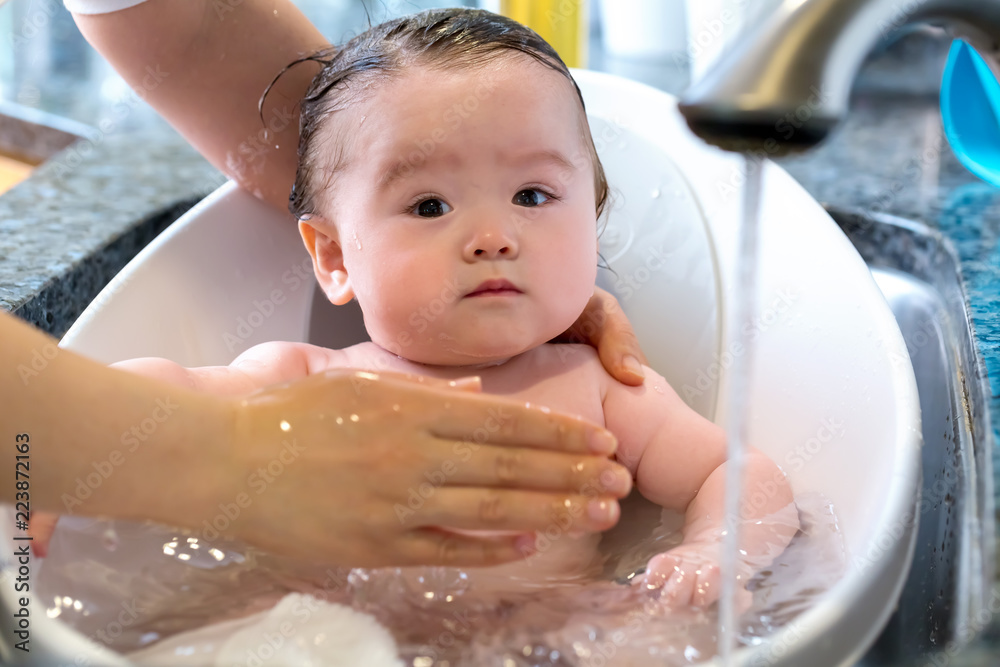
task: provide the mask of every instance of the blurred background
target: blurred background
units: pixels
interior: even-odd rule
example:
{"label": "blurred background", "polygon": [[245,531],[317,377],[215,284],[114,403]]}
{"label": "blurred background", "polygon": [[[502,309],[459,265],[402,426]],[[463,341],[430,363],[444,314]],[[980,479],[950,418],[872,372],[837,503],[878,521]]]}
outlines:
{"label": "blurred background", "polygon": [[[611,28],[619,46],[627,51],[623,59],[607,52],[602,35],[602,6],[598,0],[559,0],[549,3],[532,0],[467,0],[463,2],[438,2],[420,0],[294,0],[296,4],[333,43],[341,43],[373,23],[428,8],[451,6],[482,7],[503,12],[544,32],[546,23],[555,29],[543,35],[554,44],[569,65],[617,71],[674,93],[687,85],[688,64],[684,56],[685,12],[681,0],[628,0],[616,3]],[[0,100],[47,112],[96,127],[120,101],[136,106],[117,126],[118,131],[136,130],[162,123],[150,109],[131,95],[126,85],[82,38],[60,0],[0,0]],[[649,17],[650,6],[667,21],[668,29],[653,35],[654,46],[645,54],[632,26],[656,24]],[[643,11],[644,21],[631,21],[629,11]],[[236,0],[215,0],[223,11]],[[659,44],[666,44],[669,52],[663,52]],[[630,39],[621,39],[627,29]]]}

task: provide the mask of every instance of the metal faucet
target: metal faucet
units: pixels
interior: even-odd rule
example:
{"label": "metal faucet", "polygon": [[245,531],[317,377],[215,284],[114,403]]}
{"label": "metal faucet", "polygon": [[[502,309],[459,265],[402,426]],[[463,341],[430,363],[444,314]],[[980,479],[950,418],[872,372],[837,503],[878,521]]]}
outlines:
{"label": "metal faucet", "polygon": [[692,130],[707,142],[732,150],[763,150],[771,156],[809,147],[824,139],[846,115],[852,83],[863,60],[877,43],[902,27],[920,24],[939,26],[966,40],[988,59],[996,74],[1000,48],[1000,0],[781,0],[738,38],[709,71],[690,88],[681,101],[680,109]]}

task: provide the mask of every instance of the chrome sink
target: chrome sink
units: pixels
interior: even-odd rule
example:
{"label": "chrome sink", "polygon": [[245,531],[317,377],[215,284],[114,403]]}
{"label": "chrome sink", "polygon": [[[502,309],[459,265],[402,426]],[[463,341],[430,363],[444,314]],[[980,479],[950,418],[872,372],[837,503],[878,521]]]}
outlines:
{"label": "chrome sink", "polygon": [[927,656],[949,650],[948,662],[954,667],[964,664],[950,642],[961,644],[986,628],[979,611],[988,605],[994,574],[993,436],[988,411],[989,395],[985,367],[975,345],[969,308],[956,252],[938,232],[920,223],[887,216],[832,209],[830,213],[866,261],[894,313],[904,337],[916,377],[922,414],[923,446],[923,492],[915,519],[919,524],[913,562],[897,608],[877,642],[859,664],[866,667],[927,664]]}

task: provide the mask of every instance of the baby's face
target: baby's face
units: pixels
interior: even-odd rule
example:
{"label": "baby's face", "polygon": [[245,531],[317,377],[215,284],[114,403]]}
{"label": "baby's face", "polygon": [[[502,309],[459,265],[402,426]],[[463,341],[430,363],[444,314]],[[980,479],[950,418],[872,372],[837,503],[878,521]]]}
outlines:
{"label": "baby's face", "polygon": [[[309,221],[302,232],[316,259],[317,277],[333,303],[343,303],[356,295],[372,340],[393,353],[424,364],[469,365],[502,360],[536,347],[566,330],[579,316],[593,292],[598,258],[593,169],[578,98],[566,78],[523,55],[500,59],[484,69],[441,72],[416,68],[383,84],[366,100],[337,113],[319,137],[321,142],[341,142],[345,162],[329,191],[319,196],[321,219]],[[312,182],[322,184],[325,176],[318,172]]]}

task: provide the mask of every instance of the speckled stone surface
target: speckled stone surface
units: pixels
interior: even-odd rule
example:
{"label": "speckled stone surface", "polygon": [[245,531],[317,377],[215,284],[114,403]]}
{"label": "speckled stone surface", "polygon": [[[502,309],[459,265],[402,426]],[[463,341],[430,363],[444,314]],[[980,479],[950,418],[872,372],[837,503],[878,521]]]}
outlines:
{"label": "speckled stone surface", "polygon": [[107,136],[98,142],[87,140],[73,145],[36,170],[30,178],[0,197],[0,306],[56,336],[62,335],[102,287],[143,247],[190,206],[224,181],[223,177],[171,130]]}

